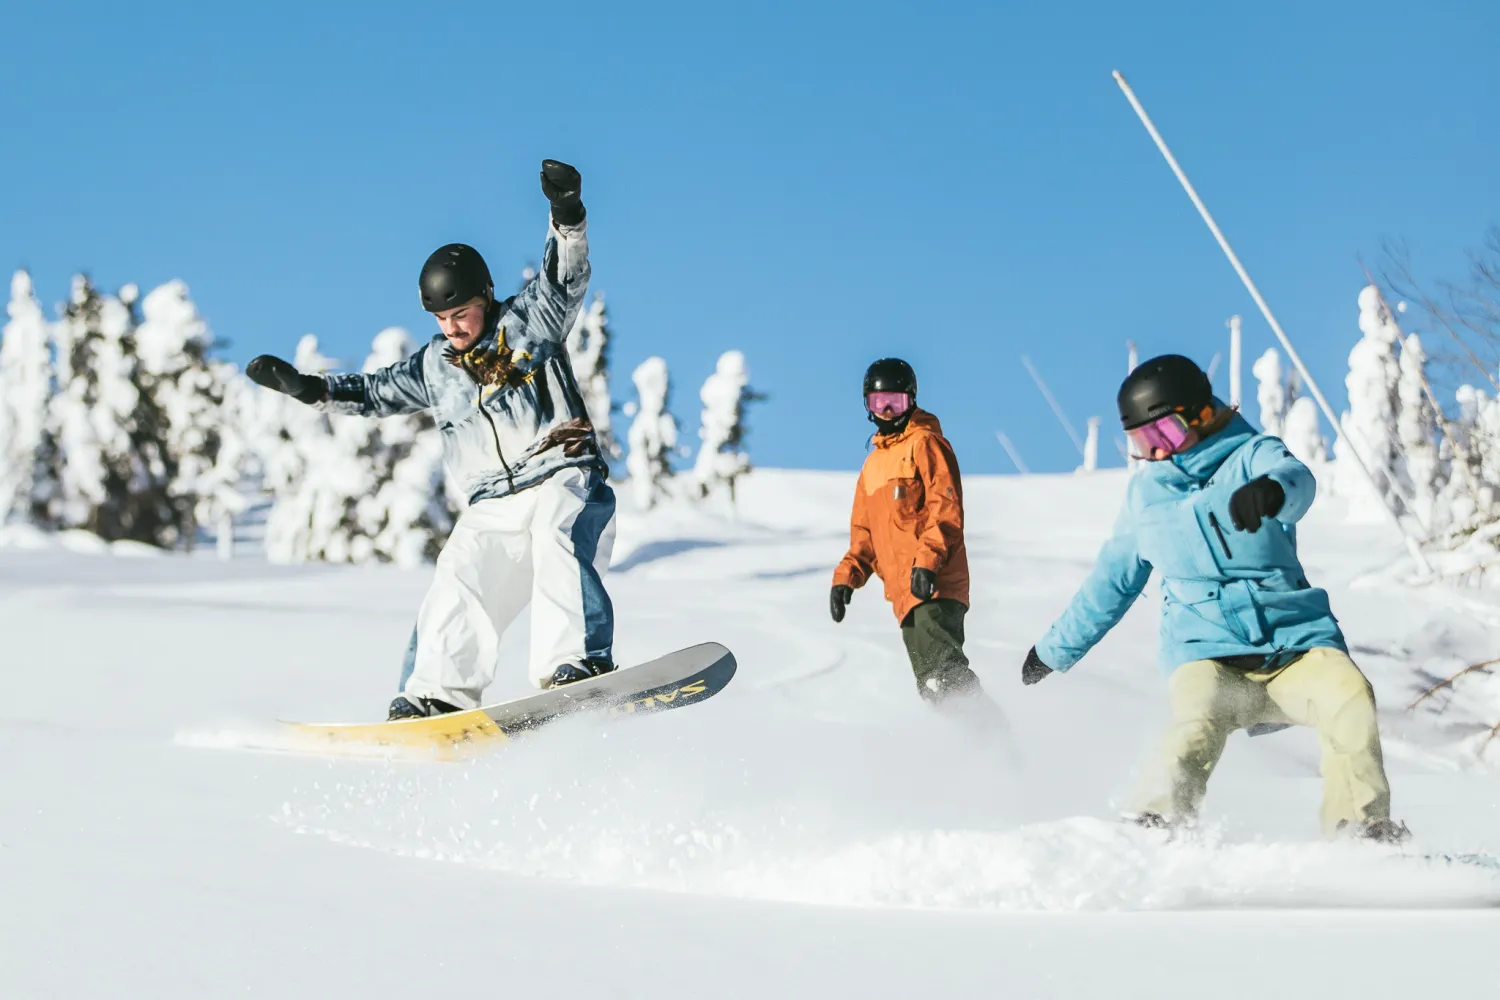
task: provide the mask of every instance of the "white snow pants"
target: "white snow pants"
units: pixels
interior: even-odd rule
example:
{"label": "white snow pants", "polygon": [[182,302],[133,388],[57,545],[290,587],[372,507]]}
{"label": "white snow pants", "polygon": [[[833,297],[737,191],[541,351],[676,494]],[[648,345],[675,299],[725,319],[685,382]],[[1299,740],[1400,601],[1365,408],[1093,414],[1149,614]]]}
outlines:
{"label": "white snow pants", "polygon": [[611,659],[613,636],[613,610],[600,576],[608,564],[615,534],[615,497],[602,472],[572,468],[558,472],[539,485],[507,497],[477,501],[462,513],[436,562],[435,577],[418,613],[412,669],[402,691],[408,698],[433,697],[465,709],[479,707],[483,691],[494,680],[500,636],[528,604],[532,604],[530,676],[535,685],[543,688],[558,665],[590,658]]}

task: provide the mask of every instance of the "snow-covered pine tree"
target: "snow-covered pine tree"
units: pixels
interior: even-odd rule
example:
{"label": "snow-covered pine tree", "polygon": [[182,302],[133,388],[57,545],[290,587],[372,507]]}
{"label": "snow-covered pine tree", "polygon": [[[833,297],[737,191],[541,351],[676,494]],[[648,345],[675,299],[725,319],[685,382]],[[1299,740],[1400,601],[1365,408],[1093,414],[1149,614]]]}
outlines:
{"label": "snow-covered pine tree", "polygon": [[59,490],[51,506],[60,526],[86,529],[109,541],[127,539],[170,548],[178,542],[189,517],[167,488],[176,474],[166,443],[166,418],[142,383],[143,373],[136,351],[134,306],[139,295],[133,285],[125,286],[117,297],[100,294],[83,275],[77,277],[62,318],[54,327],[58,390],[50,402],[49,421],[58,446]]}
{"label": "snow-covered pine tree", "polygon": [[1344,433],[1335,441],[1335,458],[1346,459],[1354,446],[1379,485],[1373,489],[1353,460],[1336,461],[1335,482],[1337,492],[1349,500],[1351,518],[1370,521],[1382,517],[1381,506],[1390,503],[1399,510],[1403,505],[1399,453],[1395,429],[1398,406],[1397,386],[1400,372],[1395,352],[1398,331],[1375,286],[1364,287],[1359,296],[1359,324],[1362,336],[1350,354],[1349,372],[1346,378],[1349,406],[1342,419]]}
{"label": "snow-covered pine tree", "polygon": [[48,423],[49,403],[54,390],[48,325],[27,271],[17,271],[13,277],[7,313],[9,318],[0,337],[0,525],[15,519],[45,527],[51,523],[47,508],[57,489],[56,448]]}
{"label": "snow-covered pine tree", "polygon": [[604,298],[602,292],[595,292],[587,306],[581,309],[567,338],[566,344],[574,374],[602,451],[607,458],[616,459],[621,456],[621,448],[613,433],[612,418],[613,405],[609,382],[609,371],[611,330]]}
{"label": "snow-covered pine tree", "polygon": [[175,471],[167,490],[184,515],[184,542],[191,549],[201,526],[210,526],[220,533],[232,530],[232,518],[246,506],[238,487],[247,449],[242,428],[225,418],[226,385],[237,375],[232,367],[209,357],[215,341],[183,282],[174,279],[150,291],[141,302],[143,320],[135,332],[143,384],[166,420],[165,445]]}
{"label": "snow-covered pine tree", "polygon": [[1418,334],[1410,334],[1405,337],[1399,360],[1397,436],[1407,481],[1410,487],[1413,512],[1422,524],[1431,526],[1434,503],[1439,487],[1439,466],[1436,440],[1437,420],[1426,393],[1425,352]]}
{"label": "snow-covered pine tree", "polygon": [[743,445],[745,433],[744,414],[746,404],[764,397],[748,388],[749,373],[745,357],[741,351],[730,350],[718,359],[715,373],[709,376],[699,392],[703,407],[699,435],[702,443],[693,469],[699,497],[706,497],[720,484],[727,486],[732,505],[737,479],[751,470],[751,464]]}
{"label": "snow-covered pine tree", "polygon": [[1316,403],[1311,397],[1303,396],[1293,401],[1285,416],[1280,436],[1290,453],[1309,468],[1320,481],[1324,478],[1328,460],[1327,443],[1320,429],[1320,414]]}
{"label": "snow-covered pine tree", "polygon": [[666,491],[666,480],[672,476],[670,457],[677,447],[678,424],[668,410],[670,391],[670,374],[666,361],[659,357],[650,357],[640,364],[631,375],[638,397],[632,423],[628,433],[629,450],[626,463],[632,490],[639,508],[649,510]]}
{"label": "snow-covered pine tree", "polygon": [[1281,437],[1288,406],[1284,376],[1279,353],[1271,347],[1253,363],[1252,373],[1257,381],[1257,400],[1259,405],[1261,430],[1268,435]]}
{"label": "snow-covered pine tree", "polygon": [[[1488,434],[1500,421],[1495,402],[1481,389],[1465,383],[1456,390],[1457,415],[1449,424],[1449,430],[1462,452],[1462,456],[1452,447],[1444,452],[1450,464],[1450,474],[1439,495],[1438,505],[1442,513],[1440,528],[1452,532],[1470,531],[1492,515],[1496,507],[1496,487],[1500,473],[1500,440]],[[1467,459],[1468,469],[1459,468],[1458,463]]]}

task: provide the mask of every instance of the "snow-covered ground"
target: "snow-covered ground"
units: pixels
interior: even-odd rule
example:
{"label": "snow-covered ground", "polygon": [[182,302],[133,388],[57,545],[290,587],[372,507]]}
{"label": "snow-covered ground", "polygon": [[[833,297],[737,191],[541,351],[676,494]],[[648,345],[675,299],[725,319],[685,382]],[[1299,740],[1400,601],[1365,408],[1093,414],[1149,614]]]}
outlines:
{"label": "snow-covered ground", "polygon": [[[383,715],[427,574],[420,569],[270,566],[256,555],[143,558],[14,533],[0,552],[0,628],[7,656],[0,722],[0,995],[7,997],[396,997],[492,994],[531,997],[1044,997],[1487,996],[1499,994],[1500,876],[1470,867],[1441,867],[1317,839],[1317,743],[1307,730],[1232,740],[1208,800],[1200,839],[1174,846],[1111,821],[1165,719],[1164,683],[1154,667],[1154,595],[1073,673],[1022,689],[1018,663],[1085,574],[1125,484],[1121,475],[974,479],[966,482],[974,592],[968,647],[978,673],[1012,720],[1009,738],[981,737],[946,724],[918,701],[892,617],[876,590],[859,592],[842,626],[827,617],[828,574],[844,549],[852,475],[760,471],[741,482],[739,518],[676,505],[623,516],[611,585],[620,617],[619,657],[628,662],[710,638],[736,650],[741,670],[724,694],[690,710],[612,723],[579,718],[468,764],[330,760],[240,750],[277,718],[359,720]],[[1500,696],[1487,675],[1470,675],[1446,713],[1404,712],[1424,681],[1498,654],[1500,599],[1483,592],[1402,588],[1386,581],[1402,550],[1387,526],[1347,526],[1336,503],[1320,501],[1302,536],[1311,576],[1325,585],[1381,700],[1396,809],[1426,849],[1500,851],[1500,779],[1478,759],[1478,727],[1500,721]],[[507,638],[497,698],[524,693],[524,626]]]}

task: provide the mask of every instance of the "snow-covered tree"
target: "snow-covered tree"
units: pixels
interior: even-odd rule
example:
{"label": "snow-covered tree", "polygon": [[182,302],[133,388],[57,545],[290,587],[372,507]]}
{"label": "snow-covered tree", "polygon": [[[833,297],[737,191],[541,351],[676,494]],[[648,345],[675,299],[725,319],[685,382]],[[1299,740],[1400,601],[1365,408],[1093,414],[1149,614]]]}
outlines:
{"label": "snow-covered tree", "polygon": [[215,339],[193,302],[186,284],[173,280],[153,289],[142,301],[143,321],[134,333],[142,372],[142,382],[166,420],[165,445],[175,472],[167,486],[169,495],[183,507],[185,540],[191,548],[200,525],[213,525],[221,533],[231,529],[232,517],[243,509],[246,503],[238,487],[247,448],[241,427],[226,419],[225,401],[228,384],[238,376],[233,367],[210,358]]}
{"label": "snow-covered tree", "polygon": [[1418,334],[1411,334],[1405,337],[1399,361],[1397,437],[1404,462],[1406,481],[1410,484],[1413,510],[1423,524],[1430,524],[1439,482],[1438,451],[1436,441],[1437,421],[1426,392],[1425,353]]}
{"label": "snow-covered tree", "polygon": [[1279,353],[1271,347],[1253,363],[1252,373],[1258,383],[1257,396],[1260,412],[1260,422],[1263,433],[1281,438],[1288,407],[1285,381]]}
{"label": "snow-covered tree", "polygon": [[1327,442],[1320,429],[1320,415],[1317,405],[1311,397],[1304,396],[1294,400],[1287,412],[1282,425],[1280,436],[1290,453],[1309,468],[1321,481],[1328,462]]}
{"label": "snow-covered tree", "polygon": [[702,442],[694,467],[694,476],[700,497],[706,497],[720,484],[725,485],[733,503],[736,480],[751,470],[750,460],[743,447],[745,405],[762,397],[748,387],[749,373],[745,357],[741,351],[730,350],[718,359],[715,373],[709,376],[699,392],[703,407],[699,436]]}
{"label": "snow-covered tree", "polygon": [[670,391],[670,375],[666,361],[659,357],[651,357],[642,362],[633,372],[632,379],[637,391],[638,400],[634,405],[634,418],[628,433],[629,450],[626,463],[633,493],[640,508],[647,509],[654,505],[658,497],[665,493],[667,479],[672,476],[670,457],[677,447],[678,424],[668,410]]}
{"label": "snow-covered tree", "polygon": [[[335,437],[330,416],[281,394],[260,389],[261,410],[256,438],[265,485],[275,498],[266,522],[265,547],[271,562],[297,563],[334,557],[331,561],[348,561],[348,528],[352,518],[350,492],[371,486],[368,468]],[[301,337],[292,363],[301,371],[314,374],[334,367],[334,360],[321,355],[315,335]]]}
{"label": "snow-covered tree", "polygon": [[125,286],[117,297],[98,293],[85,277],[77,277],[62,319],[54,326],[57,390],[50,402],[49,422],[58,447],[59,490],[51,505],[53,515],[65,527],[84,528],[107,540],[129,539],[167,547],[178,543],[188,519],[168,488],[176,473],[166,442],[166,417],[143,385],[143,370],[136,352],[134,307],[138,294],[134,286]]}
{"label": "snow-covered tree", "polygon": [[[1335,442],[1337,491],[1349,500],[1351,516],[1364,521],[1381,517],[1382,504],[1401,504],[1399,447],[1396,436],[1397,393],[1400,371],[1395,352],[1398,330],[1375,285],[1364,287],[1359,296],[1359,324],[1362,336],[1351,353],[1346,381],[1349,406],[1342,419],[1344,433]],[[1354,461],[1348,460],[1350,447],[1354,447],[1378,484],[1373,489]]]}
{"label": "snow-covered tree", "polygon": [[[1470,529],[1495,516],[1500,495],[1500,400],[1471,385],[1461,385],[1456,392],[1458,414],[1450,424],[1450,430],[1462,455],[1450,455],[1450,474],[1439,498],[1445,526],[1450,529]],[[1466,460],[1468,469],[1459,468],[1456,463]]]}
{"label": "snow-covered tree", "polygon": [[609,458],[618,458],[622,452],[612,428],[612,403],[609,381],[609,352],[611,331],[603,293],[596,292],[587,306],[580,311],[566,341],[571,363],[590,421],[594,427],[602,452]]}
{"label": "snow-covered tree", "polygon": [[48,325],[28,274],[20,270],[13,276],[7,314],[9,318],[0,337],[0,524],[13,519],[46,525],[48,504],[57,490],[55,444],[48,425],[49,402],[54,390]]}

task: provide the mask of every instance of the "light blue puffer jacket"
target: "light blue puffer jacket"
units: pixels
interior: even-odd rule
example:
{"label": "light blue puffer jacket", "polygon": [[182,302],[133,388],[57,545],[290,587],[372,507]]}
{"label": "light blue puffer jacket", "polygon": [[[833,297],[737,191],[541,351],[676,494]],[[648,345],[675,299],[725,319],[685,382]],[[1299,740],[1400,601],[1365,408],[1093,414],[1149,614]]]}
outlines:
{"label": "light blue puffer jacket", "polygon": [[[1091,576],[1037,646],[1037,654],[1049,667],[1065,671],[1079,661],[1123,616],[1143,590],[1154,568],[1161,574],[1163,595],[1159,663],[1165,674],[1190,661],[1242,655],[1266,655],[1324,647],[1348,650],[1325,591],[1308,584],[1297,554],[1294,525],[1309,509],[1317,489],[1313,475],[1277,438],[1258,433],[1237,413],[1225,429],[1171,460],[1149,463],[1131,479],[1124,506],[1111,537],[1103,546]],[[1280,484],[1287,498],[1276,519],[1266,519],[1255,534],[1233,529],[1228,500],[1237,488],[1265,474]]]}

